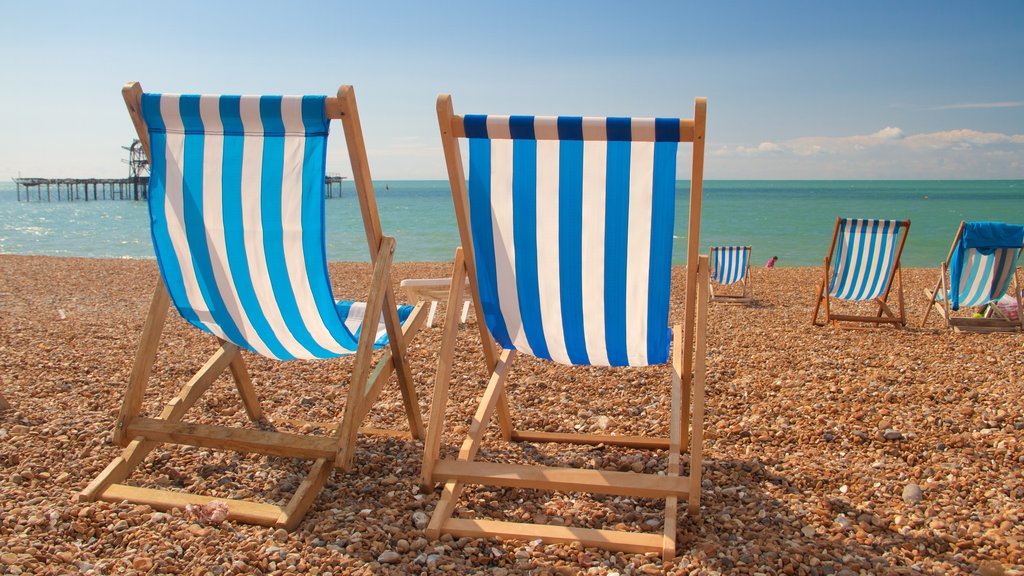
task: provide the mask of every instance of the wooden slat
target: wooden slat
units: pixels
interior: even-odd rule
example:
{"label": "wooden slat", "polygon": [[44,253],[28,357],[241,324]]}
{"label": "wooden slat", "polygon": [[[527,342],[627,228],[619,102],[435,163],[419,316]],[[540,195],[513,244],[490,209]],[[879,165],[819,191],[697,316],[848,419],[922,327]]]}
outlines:
{"label": "wooden slat", "polygon": [[899,324],[902,322],[900,318],[890,318],[870,316],[844,315],[832,314],[827,317],[829,321],[855,322]]}
{"label": "wooden slat", "polygon": [[692,372],[695,319],[695,305],[697,294],[697,265],[699,253],[705,145],[706,113],[707,103],[706,98],[696,98],[695,103],[693,148],[692,159],[687,241],[686,291],[684,296],[683,347],[683,367],[682,372],[688,381]]}
{"label": "wooden slat", "polygon": [[585,434],[523,430],[514,430],[512,434],[512,440],[522,442],[531,442],[544,443],[548,442],[584,445],[597,445],[602,444],[610,446],[619,446],[640,449],[669,449],[669,439],[665,438],[623,435],[611,435]]}
{"label": "wooden slat", "polygon": [[434,477],[439,480],[456,480],[466,484],[528,488],[650,498],[663,498],[670,495],[687,496],[689,492],[689,477],[611,471],[485,462],[439,460],[434,467]]}
{"label": "wooden slat", "polygon": [[[679,142],[693,142],[695,135],[694,119],[680,119],[680,135]],[[450,127],[452,135],[457,138],[466,138],[464,123],[464,116],[452,116]],[[538,134],[536,140],[543,140],[548,139],[557,140],[556,135],[548,136],[544,134]],[[606,140],[603,138],[591,137],[585,129],[583,140]],[[636,141],[645,141],[643,140],[633,140]]]}
{"label": "wooden slat", "polygon": [[499,398],[504,390],[508,372],[516,355],[516,349],[503,350],[472,421],[466,438],[460,450],[459,455],[459,460],[472,460],[479,449],[484,434],[496,407]]}
{"label": "wooden slat", "polygon": [[307,475],[300,484],[289,503],[283,508],[277,521],[276,525],[290,531],[295,529],[302,520],[307,512],[322,490],[334,468],[331,461],[326,458],[317,458]]}
{"label": "wooden slat", "polygon": [[444,523],[442,529],[455,537],[484,538],[499,538],[526,541],[538,539],[551,543],[571,543],[576,542],[588,546],[617,551],[637,553],[662,552],[662,536],[658,534],[650,534],[561,526],[541,525],[485,520],[472,520],[451,518]]}
{"label": "wooden slat", "polygon": [[229,366],[232,375],[248,418],[253,422],[259,422],[263,417],[263,412],[253,385],[251,381],[245,361],[241,354],[236,354]]}
{"label": "wooden slat", "polygon": [[691,488],[688,498],[688,511],[692,516],[699,513],[702,471],[703,434],[705,404],[704,394],[706,373],[706,334],[708,309],[707,296],[709,283],[708,256],[701,256],[699,260],[697,281],[699,292],[696,302],[697,306],[695,327],[696,331],[694,366],[692,377],[692,407],[690,459],[690,472]]}
{"label": "wooden slat", "polygon": [[[124,436],[124,428],[128,422],[140,413],[145,392],[152,370],[169,306],[169,295],[162,279],[159,279],[153,295],[136,354],[122,406],[113,433],[113,440],[116,445],[125,446],[131,439]],[[136,87],[141,98],[141,86],[134,84],[133,92]]]}
{"label": "wooden slat", "polygon": [[276,526],[283,509],[276,505],[237,500],[218,498],[194,494],[130,486],[122,484],[113,484],[103,491],[99,498],[105,501],[117,503],[123,501],[127,501],[140,504],[146,504],[158,510],[168,510],[185,507],[190,504],[203,505],[213,501],[220,501],[226,504],[229,512],[228,519],[241,522],[265,526]]}
{"label": "wooden slat", "polygon": [[[432,489],[434,482],[432,476],[433,466],[438,457],[448,399],[454,353],[458,332],[458,321],[452,309],[448,308],[443,327],[438,363],[435,374],[434,389],[421,468],[421,483],[425,488]],[[452,277],[455,281],[449,283],[448,307],[462,300],[466,274],[463,248],[456,248]]]}
{"label": "wooden slat", "polygon": [[337,450],[337,442],[335,438],[311,436],[280,432],[272,432],[215,425],[191,423],[178,423],[152,418],[138,418],[129,426],[128,431],[131,436],[147,440],[208,448],[218,450],[228,450],[298,458],[324,458],[333,459]]}

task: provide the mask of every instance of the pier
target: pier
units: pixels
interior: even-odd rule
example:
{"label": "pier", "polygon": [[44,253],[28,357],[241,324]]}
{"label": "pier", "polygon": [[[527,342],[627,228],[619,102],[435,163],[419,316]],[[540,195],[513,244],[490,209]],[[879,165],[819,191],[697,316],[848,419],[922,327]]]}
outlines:
{"label": "pier", "polygon": [[[136,178],[113,178],[109,179],[91,178],[14,178],[18,201],[89,201],[112,200],[145,200],[148,196],[149,176],[140,176]],[[344,179],[348,177],[332,174],[325,177],[325,198],[342,197]]]}

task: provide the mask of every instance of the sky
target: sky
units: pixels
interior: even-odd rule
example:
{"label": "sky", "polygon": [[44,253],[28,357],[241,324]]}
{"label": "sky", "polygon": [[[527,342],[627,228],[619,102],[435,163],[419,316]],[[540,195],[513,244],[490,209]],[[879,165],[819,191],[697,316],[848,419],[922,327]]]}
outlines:
{"label": "sky", "polygon": [[[567,0],[463,1],[267,2],[263,1],[85,2],[0,1],[0,177],[121,177],[127,174],[124,147],[135,134],[120,94],[123,83],[135,80],[150,92],[250,94],[334,94],[341,83],[354,85],[374,179],[445,179],[435,105],[438,93],[452,93],[456,113],[692,117],[694,96],[708,97],[706,179],[1023,179],[1024,173],[1024,4],[1021,0],[880,2]],[[349,176],[342,132],[334,127],[327,170]],[[688,162],[680,161],[680,178],[688,177]]]}

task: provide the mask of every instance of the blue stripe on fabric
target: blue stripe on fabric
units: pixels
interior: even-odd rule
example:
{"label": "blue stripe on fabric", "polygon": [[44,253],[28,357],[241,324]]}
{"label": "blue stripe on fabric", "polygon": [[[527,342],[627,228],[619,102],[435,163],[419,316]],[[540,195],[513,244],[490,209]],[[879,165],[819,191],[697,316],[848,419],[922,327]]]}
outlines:
{"label": "blue stripe on fabric", "polygon": [[151,171],[148,199],[153,245],[161,275],[172,301],[182,317],[191,324],[202,328],[197,315],[188,304],[181,270],[167,229],[167,217],[165,209],[167,169],[165,124],[160,111],[160,94],[144,94],[142,98],[142,113],[149,132],[151,156]]}
{"label": "blue stripe on fabric", "polygon": [[[869,229],[862,237],[860,256],[857,261],[858,282],[852,293],[852,300],[863,300],[871,297],[875,292],[880,281],[879,277],[884,271],[880,270],[878,275],[872,280],[871,273],[877,266],[875,254],[875,249],[879,242],[883,241],[888,231],[888,223],[875,220],[868,223]],[[878,256],[884,257],[884,253]]]}
{"label": "blue stripe on fabric", "polygon": [[584,144],[582,140],[582,117],[560,117],[557,122],[559,137],[559,268],[561,318],[566,349],[571,363],[575,365],[589,365],[583,319],[582,290],[582,191]]}
{"label": "blue stripe on fabric", "polygon": [[243,220],[241,183],[245,142],[240,115],[240,98],[236,96],[223,96],[219,104],[221,119],[225,129],[222,169],[222,201],[223,221],[228,264],[238,299],[251,325],[274,357],[284,360],[291,360],[295,358],[282,344],[269,323],[255,293],[247,258]]}
{"label": "blue stripe on fabric", "polygon": [[676,121],[676,138],[655,142],[653,168],[652,209],[648,295],[648,323],[647,364],[659,364],[668,362],[670,353],[671,329],[668,324],[671,284],[671,268],[676,192],[676,168],[678,144],[678,121]]}
{"label": "blue stripe on fabric", "polygon": [[358,345],[358,340],[341,320],[334,302],[327,265],[326,242],[324,176],[326,171],[327,136],[324,125],[325,111],[324,96],[312,97],[303,97],[301,107],[303,124],[306,136],[303,149],[301,218],[303,255],[313,300],[321,320],[336,342],[346,350],[354,352]]}
{"label": "blue stripe on fabric", "polygon": [[[851,270],[854,258],[853,253],[854,237],[859,233],[857,229],[858,224],[852,224],[847,220],[841,220],[840,238],[836,250],[836,265],[842,259],[844,265],[839,271],[838,276],[833,274],[833,282],[835,289],[832,293],[841,299],[846,297],[839,295],[839,291],[844,285]],[[840,259],[840,254],[844,255]]]}
{"label": "blue stripe on fabric", "polygon": [[534,139],[533,117],[511,117],[510,126],[513,138],[525,138],[513,140],[513,179],[512,183],[513,221],[513,238],[515,253],[516,282],[521,321],[533,356],[550,360],[542,320],[539,292],[537,249],[537,145]]}
{"label": "blue stripe on fabric", "polygon": [[[330,358],[338,355],[319,345],[311,335],[302,318],[292,289],[285,262],[281,199],[284,156],[284,140],[282,136],[264,137],[261,183],[261,210],[264,248],[270,280],[276,303],[288,329],[296,340],[316,358]],[[283,134],[284,128],[281,113],[281,97],[266,96],[260,98],[260,112],[265,134]]]}
{"label": "blue stripe on fabric", "polygon": [[582,117],[557,117],[557,123],[558,135],[560,141],[581,141],[583,138]]}
{"label": "blue stripe on fabric", "polygon": [[181,117],[189,119],[185,124],[187,133],[184,140],[183,175],[182,187],[183,221],[188,248],[199,290],[215,324],[219,326],[229,341],[252,351],[252,346],[244,337],[230,315],[217,285],[210,256],[205,222],[203,176],[206,169],[219,171],[219,167],[204,167],[206,143],[200,110],[200,98],[196,96],[182,96],[179,101]]}
{"label": "blue stripe on fabric", "polygon": [[465,115],[463,121],[466,137],[470,139],[484,139],[488,138],[486,118],[487,120],[487,115]]}
{"label": "blue stripe on fabric", "polygon": [[680,139],[680,120],[676,118],[655,118],[655,138],[656,142],[673,142],[678,143]]}
{"label": "blue stripe on fabric", "polygon": [[606,121],[607,140],[610,142],[627,142],[631,141],[631,126],[632,122],[630,118],[626,117],[608,117]]}
{"label": "blue stripe on fabric", "polygon": [[497,286],[491,207],[491,145],[489,140],[478,138],[469,139],[469,179],[468,183],[472,239],[474,247],[478,286],[486,324],[497,342],[505,349],[514,349],[500,307]]}
{"label": "blue stripe on fabric", "polygon": [[629,182],[630,170],[630,142],[621,140],[611,141],[613,131],[617,136],[622,136],[620,119],[608,118],[609,141],[607,145],[605,231],[604,294],[605,318],[605,341],[610,366],[624,366],[629,364],[626,342],[626,287],[628,248]]}

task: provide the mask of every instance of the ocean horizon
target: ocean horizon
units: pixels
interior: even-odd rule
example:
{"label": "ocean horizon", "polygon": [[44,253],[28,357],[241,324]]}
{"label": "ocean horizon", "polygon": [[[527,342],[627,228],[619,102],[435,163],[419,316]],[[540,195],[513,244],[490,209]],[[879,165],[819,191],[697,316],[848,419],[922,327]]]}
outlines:
{"label": "ocean horizon", "polygon": [[[830,241],[836,216],[912,220],[903,260],[906,267],[936,267],[945,258],[960,220],[990,220],[1024,224],[1024,180],[705,180],[704,187],[700,252],[714,245],[751,245],[755,267],[778,255],[778,266],[820,266]],[[14,182],[0,182],[0,253],[8,254],[118,258],[153,258],[146,203],[126,200],[17,202]],[[397,237],[396,261],[451,261],[459,239],[447,180],[383,180],[374,182],[384,233]],[[330,261],[365,261],[369,259],[352,181],[346,181],[341,198],[326,199],[327,253]],[[677,181],[674,264],[685,264],[689,181]]]}

